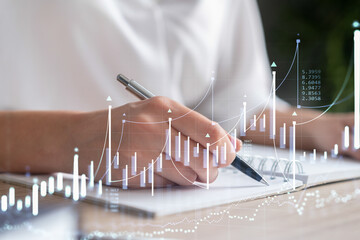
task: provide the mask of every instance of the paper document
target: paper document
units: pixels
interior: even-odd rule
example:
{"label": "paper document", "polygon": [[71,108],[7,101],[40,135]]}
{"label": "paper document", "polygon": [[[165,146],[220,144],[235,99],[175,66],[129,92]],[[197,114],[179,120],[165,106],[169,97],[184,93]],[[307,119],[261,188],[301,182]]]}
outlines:
{"label": "paper document", "polygon": [[[323,152],[312,152],[296,151],[296,179],[303,181],[308,187],[326,183],[358,178],[360,177],[360,161],[353,160],[348,158],[344,158],[340,156],[336,158],[331,157],[330,154],[325,158]],[[277,177],[288,178],[292,179],[292,157],[288,149],[283,149],[277,148],[276,150],[270,146],[266,146],[252,145],[251,150],[247,151],[247,154],[243,154],[244,158],[255,168],[264,174],[269,175],[276,175]],[[302,172],[298,170],[301,168]]]}

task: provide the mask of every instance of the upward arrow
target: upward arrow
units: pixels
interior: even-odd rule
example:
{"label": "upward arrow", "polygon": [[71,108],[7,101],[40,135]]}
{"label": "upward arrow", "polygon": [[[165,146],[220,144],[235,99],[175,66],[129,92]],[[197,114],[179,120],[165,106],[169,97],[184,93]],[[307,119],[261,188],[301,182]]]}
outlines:
{"label": "upward arrow", "polygon": [[168,113],[172,113],[171,108],[170,110],[169,108]]}
{"label": "upward arrow", "polygon": [[210,138],[210,136],[207,132],[206,137],[206,138]]}
{"label": "upward arrow", "polygon": [[112,101],[111,97],[109,95],[106,100],[107,101],[109,102]]}
{"label": "upward arrow", "polygon": [[271,65],[271,67],[277,67],[277,66],[275,62],[274,61]]}

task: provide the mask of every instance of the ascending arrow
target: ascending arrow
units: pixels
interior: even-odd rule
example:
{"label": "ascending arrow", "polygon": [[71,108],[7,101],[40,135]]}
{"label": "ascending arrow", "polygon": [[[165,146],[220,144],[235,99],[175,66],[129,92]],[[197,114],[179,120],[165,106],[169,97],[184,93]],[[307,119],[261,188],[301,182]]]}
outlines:
{"label": "ascending arrow", "polygon": [[169,108],[168,113],[172,113],[171,108],[170,110]]}
{"label": "ascending arrow", "polygon": [[112,101],[111,97],[109,95],[106,100],[107,101],[109,102]]}
{"label": "ascending arrow", "polygon": [[294,111],[292,115],[293,116],[297,116],[297,113]]}
{"label": "ascending arrow", "polygon": [[277,67],[277,66],[275,62],[274,61],[271,65],[271,67]]}
{"label": "ascending arrow", "polygon": [[207,132],[206,137],[206,138],[210,138],[210,136]]}

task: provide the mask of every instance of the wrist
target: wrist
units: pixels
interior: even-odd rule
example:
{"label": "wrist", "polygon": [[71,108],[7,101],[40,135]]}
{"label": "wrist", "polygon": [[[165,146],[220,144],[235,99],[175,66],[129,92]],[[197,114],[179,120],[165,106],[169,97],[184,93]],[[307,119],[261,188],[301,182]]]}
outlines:
{"label": "wrist", "polygon": [[83,112],[70,112],[64,114],[64,119],[63,117],[59,125],[63,131],[59,136],[62,138],[60,146],[55,146],[55,148],[61,158],[59,169],[56,171],[60,171],[70,173],[73,171],[73,158],[75,151],[79,151],[81,144],[84,140],[84,131],[87,126],[84,125],[86,121],[87,113]]}

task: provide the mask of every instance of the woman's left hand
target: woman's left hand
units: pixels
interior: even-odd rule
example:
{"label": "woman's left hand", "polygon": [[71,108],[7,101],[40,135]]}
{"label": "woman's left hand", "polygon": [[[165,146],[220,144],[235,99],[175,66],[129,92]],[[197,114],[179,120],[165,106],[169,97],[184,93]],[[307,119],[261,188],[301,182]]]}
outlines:
{"label": "woman's left hand", "polygon": [[[340,155],[345,155],[356,159],[360,159],[360,151],[354,149],[354,136],[353,132],[354,120],[354,113],[328,113],[316,119],[305,121],[297,121],[297,148],[312,149],[310,148],[316,149],[319,151],[328,151],[329,154],[333,148],[334,150],[334,145],[338,143],[338,151]],[[347,148],[344,147],[344,138],[343,134],[346,126],[350,127],[349,128],[349,147]]]}

